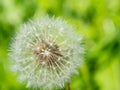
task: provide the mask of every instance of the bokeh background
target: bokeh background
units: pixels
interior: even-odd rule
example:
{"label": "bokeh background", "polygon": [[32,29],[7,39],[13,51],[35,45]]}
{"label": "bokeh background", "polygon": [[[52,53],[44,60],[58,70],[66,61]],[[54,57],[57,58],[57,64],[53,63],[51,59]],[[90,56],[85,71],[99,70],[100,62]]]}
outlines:
{"label": "bokeh background", "polygon": [[[81,68],[78,69],[80,74],[72,77],[71,84],[71,90],[120,90],[120,0],[0,0],[0,90],[31,90],[25,88],[25,84],[23,83],[18,82],[17,77],[17,75],[16,75],[10,71],[9,67],[10,59],[8,55],[9,46],[11,42],[11,37],[13,37],[21,24],[26,22],[30,19],[35,19],[45,15],[59,17],[59,16],[63,18],[71,24],[76,28],[76,34],[84,36],[84,41],[86,49],[85,61]],[[67,89],[67,85],[65,88]]]}

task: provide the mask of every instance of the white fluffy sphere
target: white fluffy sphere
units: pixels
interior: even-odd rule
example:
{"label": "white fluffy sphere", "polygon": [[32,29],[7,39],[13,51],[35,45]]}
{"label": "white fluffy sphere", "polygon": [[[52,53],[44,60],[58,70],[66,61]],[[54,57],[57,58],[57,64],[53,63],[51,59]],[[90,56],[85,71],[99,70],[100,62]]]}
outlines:
{"label": "white fluffy sphere", "polygon": [[47,90],[49,89],[53,89],[55,87],[64,87],[64,83],[70,80],[70,76],[77,73],[77,69],[81,64],[81,63],[83,60],[84,49],[82,43],[82,38],[75,35],[77,34],[74,33],[74,29],[64,21],[59,18],[55,19],[55,18],[44,17],[38,21],[31,21],[23,25],[19,31],[16,35],[13,42],[11,46],[11,50],[10,55],[12,57],[13,63],[12,68],[13,66],[14,71],[18,72],[19,74],[20,79],[24,81],[24,80],[27,81],[27,87],[39,88]]}

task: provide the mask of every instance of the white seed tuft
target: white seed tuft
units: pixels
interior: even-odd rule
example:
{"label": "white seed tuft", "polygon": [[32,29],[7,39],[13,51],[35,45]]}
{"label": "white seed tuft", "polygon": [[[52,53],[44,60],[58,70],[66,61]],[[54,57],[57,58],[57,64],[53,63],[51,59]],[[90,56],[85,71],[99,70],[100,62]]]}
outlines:
{"label": "white seed tuft", "polygon": [[39,88],[46,89],[44,90],[52,89],[55,87],[64,87],[64,83],[68,81],[69,80],[71,75],[77,73],[77,70],[76,70],[81,64],[81,63],[83,60],[84,49],[82,43],[82,39],[81,37],[77,37],[75,33],[74,34],[74,29],[59,18],[55,19],[56,18],[42,17],[44,18],[38,21],[31,21],[26,24],[23,25],[20,30],[17,34],[11,46],[11,50],[10,55],[13,61],[13,63],[12,67],[18,67],[14,70],[20,74],[19,76],[22,80],[26,80],[27,82],[27,87]]}

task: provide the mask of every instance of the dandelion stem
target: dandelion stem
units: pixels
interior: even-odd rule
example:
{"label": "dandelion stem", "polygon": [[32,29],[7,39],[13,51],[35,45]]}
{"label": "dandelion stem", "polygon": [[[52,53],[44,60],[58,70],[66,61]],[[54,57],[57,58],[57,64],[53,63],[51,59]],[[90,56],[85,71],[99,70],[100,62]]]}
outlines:
{"label": "dandelion stem", "polygon": [[70,85],[70,81],[68,81],[68,90],[71,90]]}

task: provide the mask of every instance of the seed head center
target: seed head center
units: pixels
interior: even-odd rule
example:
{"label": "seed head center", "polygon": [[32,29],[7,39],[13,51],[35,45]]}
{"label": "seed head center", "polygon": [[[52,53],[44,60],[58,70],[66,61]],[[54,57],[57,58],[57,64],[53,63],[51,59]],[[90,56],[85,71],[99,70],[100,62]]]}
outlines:
{"label": "seed head center", "polygon": [[43,54],[43,55],[48,56],[50,55],[50,52],[46,50],[45,50]]}
{"label": "seed head center", "polygon": [[46,41],[43,40],[37,44],[35,48],[34,52],[37,58],[37,62],[38,61],[42,64],[50,64],[52,62],[53,63],[59,60],[60,57],[61,59],[62,55],[57,44],[53,43],[54,42]]}

